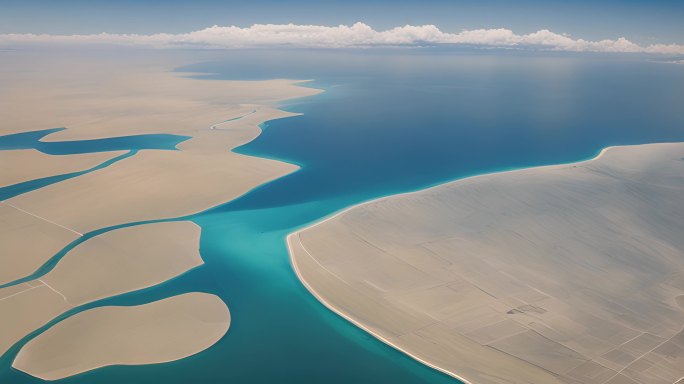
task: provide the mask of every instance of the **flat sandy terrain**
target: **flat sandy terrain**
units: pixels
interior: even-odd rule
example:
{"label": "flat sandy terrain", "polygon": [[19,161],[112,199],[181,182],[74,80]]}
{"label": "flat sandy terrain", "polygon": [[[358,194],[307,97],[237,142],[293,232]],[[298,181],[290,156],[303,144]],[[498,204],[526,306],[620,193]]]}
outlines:
{"label": "flat sandy terrain", "polygon": [[360,205],[288,237],[293,264],[304,284],[327,306],[394,346],[431,365],[473,383],[674,384],[684,377],[684,202],[684,143],[609,148],[597,159],[581,163],[528,169],[465,179],[415,193],[394,196]]}
{"label": "flat sandy terrain", "polygon": [[48,221],[0,201],[0,284],[5,284],[28,275],[32,273],[66,245],[80,237],[80,233]]}
{"label": "flat sandy terrain", "polygon": [[203,264],[199,251],[200,228],[192,222],[169,222],[148,224],[114,230],[92,238],[80,244],[67,253],[53,269],[41,278],[18,285],[0,289],[0,311],[3,321],[0,331],[0,354],[4,353],[8,348],[27,334],[37,329],[67,310],[99,299],[133,291],[158,284]]}
{"label": "flat sandy terrain", "polygon": [[11,185],[21,183],[27,181],[46,177],[87,170],[115,157],[124,153],[119,151],[86,154],[66,155],[55,156],[46,154],[32,149],[26,150],[8,150],[0,151],[0,188]]}
{"label": "flat sandy terrain", "polygon": [[[173,151],[145,150],[107,167],[0,202],[0,284],[5,284],[30,275],[65,246],[91,231],[120,224],[189,215],[234,199],[260,184],[296,170],[295,165],[237,154],[230,150],[257,137],[261,122],[293,115],[278,109],[276,104],[284,100],[316,94],[319,90],[298,86],[296,80],[230,81],[191,78],[192,74],[171,72],[176,67],[202,60],[203,53],[143,53],[139,51],[95,51],[88,53],[74,51],[54,52],[23,51],[3,52],[0,70],[0,135],[60,127],[68,128],[44,137],[43,141],[80,140],[160,133],[190,136]],[[199,227],[187,221],[144,225],[114,230],[85,241],[70,251],[51,272],[37,280],[0,289],[0,312],[4,314],[0,337],[0,355],[20,339],[67,310],[92,301],[158,284],[202,264],[198,251]],[[209,347],[225,333],[230,317],[221,299],[208,295],[194,294],[168,300],[168,304],[148,304],[131,309],[119,307],[93,309],[57,324],[49,330],[88,326],[94,333],[83,339],[68,333],[73,348],[68,355],[59,338],[40,338],[39,347],[22,349],[17,365],[24,371],[44,377],[59,377],[110,364],[141,364],[178,359]],[[0,183],[6,185],[89,168],[120,153],[113,152],[83,155],[51,156],[32,151],[0,152]],[[106,344],[119,335],[122,341],[140,339],[139,330],[151,329],[148,344],[135,346],[137,353]],[[94,334],[113,325],[112,333]],[[93,354],[91,349],[100,349],[102,354]],[[194,316],[185,316],[191,307]]]}
{"label": "flat sandy terrain", "polygon": [[[180,151],[147,150],[120,161],[104,169],[42,188],[7,200],[13,205],[82,233],[105,227],[129,222],[182,216],[198,212],[240,196],[259,184],[291,172],[298,168],[293,165],[255,157],[240,155],[229,150],[237,144],[245,143],[258,135],[257,123],[290,114],[267,107],[257,107],[257,111],[245,119],[223,124],[222,127],[237,126],[237,130],[206,130],[195,133],[193,138],[179,145]],[[59,205],[53,200],[59,195]]]}
{"label": "flat sandy terrain", "polygon": [[0,69],[0,82],[4,85],[0,91],[0,135],[60,127],[69,128],[45,137],[43,141],[78,140],[155,133],[186,134],[201,130],[219,122],[242,115],[240,106],[246,104],[273,105],[283,100],[315,94],[320,90],[296,86],[297,81],[281,79],[259,81],[207,80],[191,78],[192,73],[179,73],[171,72],[177,67],[202,60],[200,53],[179,57],[165,57],[163,53],[156,53],[151,57],[138,57],[134,55],[102,52],[87,55],[76,52],[18,52],[2,52],[3,65]]}
{"label": "flat sandy terrain", "polygon": [[[140,134],[163,133],[191,136],[191,140],[181,143],[178,151],[147,150],[100,170],[15,197],[6,202],[20,210],[79,234],[108,226],[136,221],[183,216],[226,202],[265,182],[296,170],[294,165],[232,153],[231,149],[252,140],[259,132],[258,124],[268,120],[293,115],[273,108],[274,103],[287,99],[317,94],[319,90],[297,86],[293,80],[238,81],[202,80],[169,71],[182,63],[175,59],[153,61],[133,58],[108,61],[104,58],[80,57],[76,60],[69,55],[51,54],[47,56],[31,52],[3,52],[3,65],[0,69],[0,81],[4,85],[0,92],[0,135],[56,127],[68,127],[42,140],[79,140]],[[29,262],[13,271],[11,265],[0,273],[15,276],[24,274],[28,266],[40,265],[55,253],[54,247],[31,245],[36,234],[32,229],[14,228],[12,242],[0,242],[0,256],[25,247],[33,247]],[[30,176],[15,176],[16,170],[0,177],[27,180]],[[69,168],[55,166],[50,172],[65,173]],[[61,238],[51,238],[51,243],[69,244]],[[37,162],[23,168],[37,168],[42,159],[34,158]]]}
{"label": "flat sandy terrain", "polygon": [[230,315],[227,307],[218,296],[195,292],[172,297],[140,306],[124,307],[100,307],[82,312],[59,323],[26,344],[13,363],[13,367],[45,380],[56,380],[107,365],[134,365],[166,362],[180,359],[202,351],[215,343],[227,332],[230,322]]}

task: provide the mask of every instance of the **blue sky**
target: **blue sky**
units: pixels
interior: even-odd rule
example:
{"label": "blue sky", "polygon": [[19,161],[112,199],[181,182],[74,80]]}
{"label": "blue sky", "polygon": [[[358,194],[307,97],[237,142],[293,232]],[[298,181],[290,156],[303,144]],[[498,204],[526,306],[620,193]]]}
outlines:
{"label": "blue sky", "polygon": [[230,1],[208,0],[116,0],[0,0],[0,33],[90,34],[103,32],[120,33],[188,32],[213,25],[231,25],[246,26],[256,23],[285,23],[330,25],[347,24],[361,21],[378,30],[406,24],[436,24],[442,31],[456,32],[466,29],[506,27],[520,34],[546,28],[559,33],[568,33],[575,37],[595,40],[612,39],[623,36],[637,43],[684,43],[684,1],[649,0],[645,1],[625,0],[586,1],[536,0],[507,1],[503,0],[444,0],[422,1],[392,0],[366,1],[256,0]]}

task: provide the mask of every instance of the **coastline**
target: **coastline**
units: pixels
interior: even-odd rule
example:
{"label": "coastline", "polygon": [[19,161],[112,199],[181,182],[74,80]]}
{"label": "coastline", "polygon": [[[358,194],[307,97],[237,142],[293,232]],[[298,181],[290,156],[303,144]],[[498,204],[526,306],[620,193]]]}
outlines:
{"label": "coastline", "polygon": [[[143,305],[123,307],[105,306],[78,313],[65,319],[29,341],[16,357],[13,367],[32,376],[51,381],[62,379],[100,368],[113,365],[145,365],[172,362],[194,355],[210,347],[221,339],[230,328],[230,312],[225,303],[217,296],[205,293],[193,292],[173,296]],[[87,339],[77,337],[84,332],[90,334]],[[108,348],[96,348],[106,344]],[[169,342],[169,334],[174,341]],[[176,318],[170,323],[169,318]]]}
{"label": "coastline", "polygon": [[[418,356],[406,348],[401,346],[374,330],[353,314],[332,303],[321,294],[303,275],[300,264],[302,260],[298,261],[296,247],[301,248],[319,267],[346,284],[344,280],[326,269],[309,251],[305,246],[300,237],[301,233],[315,228],[339,218],[343,215],[355,210],[392,199],[398,199],[415,196],[429,192],[436,192],[446,188],[455,188],[475,181],[527,171],[543,172],[571,167],[575,167],[590,165],[605,157],[606,153],[623,148],[631,148],[652,145],[676,145],[681,143],[676,142],[672,143],[661,143],[613,146],[602,148],[593,158],[565,163],[528,167],[470,176],[437,184],[426,188],[392,195],[384,196],[357,204],[336,212],[313,223],[289,233],[286,237],[286,243],[292,268],[299,281],[321,303],[327,308],[341,317],[370,334],[377,339],[419,362],[468,384],[472,383],[461,375]],[[615,376],[621,375],[621,370]]]}
{"label": "coastline", "polygon": [[[393,197],[417,194],[427,191],[443,187],[448,184],[453,184],[483,177],[517,172],[524,169],[539,168],[552,168],[573,165],[578,165],[597,160],[603,156],[606,152],[612,148],[619,148],[625,146],[610,146],[602,149],[592,158],[569,163],[548,165],[537,167],[531,167],[488,173],[471,176],[442,183],[422,189],[392,195],[384,196],[354,205],[334,213],[302,228],[296,230],[288,234],[285,239],[291,266],[298,279],[311,294],[321,303],[330,310],[387,345],[399,351],[417,361],[429,367],[460,380],[465,384],[474,384],[456,372],[452,372],[429,362],[395,344],[391,341],[367,327],[360,321],[354,318],[353,315],[346,313],[329,302],[318,293],[304,278],[299,270],[298,264],[293,251],[292,243],[292,239],[299,236],[300,232],[316,227],[326,222],[336,218],[354,209]],[[315,261],[315,260],[301,243],[301,241],[297,240],[308,255]]]}
{"label": "coastline", "polygon": [[[139,105],[140,95],[128,98],[130,81],[105,90],[98,90],[97,97],[89,98],[86,103],[100,103],[92,117],[82,116],[78,98],[83,96],[55,98],[65,104],[63,109],[55,102],[48,107],[60,112],[58,119],[74,120],[75,124],[64,124],[68,129],[56,131],[40,140],[48,142],[67,140],[86,140],[155,133],[182,134],[190,138],[177,146],[178,151],[144,150],[110,166],[23,193],[2,202],[14,214],[56,230],[62,238],[48,233],[51,243],[35,242],[34,226],[25,225],[10,232],[13,238],[11,247],[31,251],[33,263],[37,265],[54,262],[55,266],[45,275],[46,279],[61,274],[68,278],[57,278],[65,287],[54,287],[54,281],[25,281],[26,268],[5,279],[17,283],[2,288],[2,304],[13,317],[0,334],[3,345],[1,356],[16,342],[68,310],[86,307],[51,326],[16,348],[20,357],[29,344],[40,342],[44,347],[52,342],[43,336],[81,314],[97,313],[99,307],[88,309],[85,304],[159,284],[203,264],[196,248],[178,245],[178,255],[168,254],[173,271],[139,270],[133,282],[95,281],[68,276],[79,273],[73,266],[93,262],[83,257],[74,258],[73,253],[88,248],[116,270],[137,258],[136,253],[176,244],[183,236],[159,242],[155,236],[164,234],[162,227],[183,225],[177,221],[198,212],[205,211],[242,195],[264,183],[296,170],[300,166],[238,153],[234,149],[251,141],[261,133],[260,123],[295,115],[272,106],[284,100],[314,95],[323,91],[299,86],[300,80],[228,81],[206,81],[184,77],[176,73],[143,71],[134,75],[139,81],[135,89],[162,93]],[[134,246],[149,237],[150,244],[126,251],[127,260],[117,258],[118,246],[99,239],[125,232],[130,235],[123,245]],[[20,326],[24,311],[12,310],[37,295],[45,304],[31,323]],[[91,81],[101,82],[127,73],[120,68],[98,79],[97,73],[107,69],[97,68],[94,73],[79,73],[79,88],[92,89]],[[0,132],[8,134],[23,132],[23,127],[54,117],[49,112],[33,114],[31,119],[12,126],[12,114]],[[41,96],[49,97],[59,94],[72,95],[73,85],[63,86],[57,81],[53,89],[41,86]],[[91,155],[60,155],[61,160],[111,156],[111,152]],[[31,373],[31,365],[41,361],[23,358],[22,370]],[[217,342],[220,337],[196,350],[170,361],[200,352]],[[67,173],[48,161],[54,167],[40,172]],[[58,248],[69,250],[58,260],[54,260]],[[97,233],[72,247],[84,234]],[[165,319],[140,319],[146,325]],[[154,306],[154,302],[139,305],[142,311]],[[54,344],[54,349],[67,350],[68,345]],[[189,263],[180,259],[195,254],[195,259]],[[17,254],[4,252],[10,263]],[[144,358],[127,364],[148,364]],[[21,95],[29,95],[28,85]],[[55,204],[54,196],[59,196],[60,204]],[[180,93],[168,92],[169,87]],[[110,365],[106,361],[97,366]],[[109,204],[100,204],[105,198]],[[97,322],[106,323],[106,317]],[[195,240],[199,243],[199,231]]]}
{"label": "coastline", "polygon": [[[344,312],[333,305],[324,298],[305,280],[300,272],[292,247],[291,238],[298,235],[299,230],[290,234],[286,237],[286,241],[291,265],[296,276],[309,293],[315,297],[318,301],[331,311],[353,324],[355,326],[363,330],[385,344],[410,357],[418,362],[438,371],[455,378],[466,384],[474,384],[456,373],[443,368],[429,362],[400,347],[381,335],[375,332],[356,319],[350,314]],[[308,250],[304,249],[307,254]]]}
{"label": "coastline", "polygon": [[[376,200],[380,200],[385,198],[389,198],[393,196],[398,196],[396,195],[392,195],[388,196],[385,196],[378,199],[374,199],[370,201],[363,202],[357,205],[347,207],[337,212],[333,212],[333,214],[324,216],[321,221],[317,221],[317,223],[321,224],[326,221],[331,219],[335,216],[339,215],[344,212],[360,205],[366,204]],[[458,180],[463,180],[474,177],[489,175],[496,173],[519,171],[520,169],[514,170],[508,170],[500,172],[496,172],[478,175],[470,176]],[[298,281],[293,281],[294,285],[298,285],[298,282],[306,283],[302,281],[301,274],[298,267],[295,271],[297,275]],[[260,184],[248,190],[237,197],[243,196],[251,191],[255,188],[261,188],[264,184]],[[437,185],[431,186],[425,189],[435,188],[444,184],[450,183],[454,181],[444,181],[446,182],[441,182]],[[600,157],[606,149],[605,147],[595,158],[591,158],[594,159]],[[288,251],[290,247],[290,237],[288,234],[287,240]],[[272,160],[276,160],[282,162],[287,162],[286,160],[275,158],[269,158]],[[239,151],[232,150],[230,151],[239,154],[244,155],[246,154]],[[358,328],[361,327],[357,324],[352,322],[348,319],[345,319],[355,325],[354,326]],[[431,366],[430,364],[423,361],[420,362],[427,366]],[[297,267],[291,259],[291,264],[293,268]],[[424,190],[424,189],[419,190],[421,191],[417,191],[405,192],[409,193],[420,192]],[[372,329],[371,331],[364,329],[366,333],[372,333]],[[431,367],[440,371],[439,367],[433,366]],[[245,117],[245,115],[239,116],[237,120],[239,120],[243,117]],[[226,122],[222,123],[214,124],[214,126],[218,125],[220,126]],[[309,290],[312,294],[316,297],[315,292],[311,292],[311,290]],[[415,356],[412,356],[413,359],[419,361]],[[336,311],[332,308],[327,308],[334,312]],[[299,229],[294,232],[302,231],[303,229]],[[215,207],[218,205],[222,205],[222,203],[212,206]],[[398,349],[395,346],[391,345],[394,349]],[[388,344],[384,340],[380,340],[386,344]],[[258,137],[259,132],[255,133]],[[308,290],[310,288],[305,285]],[[262,128],[258,125],[257,126],[258,128]],[[231,129],[227,129],[228,132]],[[292,256],[290,253],[290,259]],[[298,239],[292,239],[295,240],[300,240]],[[268,184],[268,180],[267,182],[265,184]],[[338,315],[343,316],[338,313]],[[206,128],[201,129],[207,129]],[[317,297],[320,300],[321,299]]]}

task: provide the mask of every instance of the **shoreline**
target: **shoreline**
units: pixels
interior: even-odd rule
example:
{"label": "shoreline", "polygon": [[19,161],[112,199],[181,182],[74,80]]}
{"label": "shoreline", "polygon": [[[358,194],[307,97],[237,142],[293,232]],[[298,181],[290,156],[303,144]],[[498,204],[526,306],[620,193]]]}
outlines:
{"label": "shoreline", "polygon": [[437,189],[446,185],[475,179],[487,176],[507,174],[524,170],[545,168],[546,169],[551,169],[564,166],[577,165],[598,160],[603,156],[605,152],[613,148],[618,148],[635,146],[653,144],[666,144],[664,143],[648,143],[646,144],[621,145],[605,147],[598,152],[594,157],[584,160],[575,161],[567,163],[563,163],[519,168],[509,170],[497,171],[480,174],[453,179],[445,182],[425,187],[420,189],[383,196],[365,201],[345,208],[339,211],[334,212],[320,219],[289,233],[286,237],[290,236],[308,229],[313,228],[337,217],[353,209],[394,197],[405,196],[411,195]]}
{"label": "shoreline", "polygon": [[[183,219],[227,203],[272,180],[296,171],[302,167],[280,160],[263,158],[234,151],[258,137],[262,131],[261,123],[296,115],[277,107],[279,103],[318,94],[324,90],[298,85],[308,80],[220,81],[206,82],[166,71],[149,73],[137,72],[147,83],[114,84],[111,89],[97,92],[93,102],[102,106],[101,119],[88,120],[80,111],[64,109],[62,118],[73,123],[40,139],[45,142],[106,139],[143,134],[182,134],[189,137],[177,145],[177,151],[147,150],[117,164],[20,194],[2,202],[0,206],[12,207],[20,215],[39,221],[42,225],[65,230],[77,238],[66,241],[53,240],[60,249],[56,253],[44,247],[35,252],[38,268],[3,285],[4,305],[9,309],[38,294],[53,306],[42,318],[45,323],[27,333],[23,328],[35,328],[32,324],[20,327],[22,313],[16,313],[17,327],[10,321],[0,337],[17,340],[0,353],[13,362],[33,341],[42,340],[50,344],[44,335],[79,315],[93,313],[90,304],[168,281],[166,276],[160,281],[119,291],[112,284],[84,281],[84,288],[64,286],[73,292],[65,295],[40,279],[60,273],[59,267],[69,264],[69,254],[99,242],[100,236],[111,236],[124,231],[132,236],[126,243],[133,245],[144,236],[141,228],[158,228],[161,223],[179,222]],[[149,83],[158,85],[162,88],[149,87],[152,96],[139,106],[135,98],[126,99],[133,89],[147,92],[144,85]],[[30,243],[36,235],[30,227],[14,235],[16,245]],[[120,263],[108,253],[116,249],[105,245],[95,254],[120,267]],[[52,85],[56,93],[69,94],[73,91],[63,86],[57,77]],[[70,305],[71,297],[86,294],[94,289],[103,291]],[[80,82],[86,90],[92,86],[89,72]],[[42,329],[72,308],[78,311]],[[77,273],[80,266],[72,262],[66,273]],[[154,243],[152,247],[176,245],[176,238],[170,242]],[[114,197],[110,204],[98,204],[97,198]],[[141,276],[154,274],[158,268],[148,271],[141,265]],[[135,115],[124,113],[129,106],[137,108]],[[33,115],[46,121],[52,113]],[[182,357],[190,356],[208,348],[210,344]],[[142,247],[131,254],[149,251],[149,247]],[[66,102],[72,107],[73,99],[57,98]],[[54,205],[54,196],[60,196],[60,204]],[[28,280],[33,278],[41,284],[34,286]],[[138,305],[147,308],[155,304],[150,302]],[[169,127],[162,121],[174,122]],[[11,116],[7,128],[11,129]]]}
{"label": "shoreline", "polygon": [[[298,232],[294,232],[286,236],[286,243],[288,250],[289,258],[294,272],[298,279],[311,295],[315,297],[318,301],[331,311],[338,315],[360,329],[364,331],[383,343],[422,364],[430,368],[452,377],[460,381],[464,384],[475,384],[453,372],[447,370],[431,363],[401,348],[387,339],[368,328],[362,323],[331,304],[319,295],[316,291],[302,276],[292,251],[291,238],[295,236],[299,237]],[[313,258],[306,249],[302,245],[302,249]],[[319,262],[314,259],[314,261]]]}
{"label": "shoreline", "polygon": [[[350,206],[287,234],[285,239],[291,266],[297,278],[307,290],[324,306],[336,314],[385,344],[427,366],[461,381],[465,384],[474,384],[465,378],[456,373],[432,363],[399,346],[385,337],[374,331],[352,315],[337,307],[324,298],[303,276],[296,258],[294,247],[295,243],[323,270],[327,270],[308,250],[301,241],[300,234],[305,231],[316,227],[341,216],[350,211],[368,205],[390,199],[415,195],[448,187],[453,187],[479,179],[529,170],[536,170],[543,171],[572,166],[578,166],[592,163],[604,157],[607,152],[615,149],[657,144],[681,144],[681,142],[666,142],[664,143],[650,143],[627,145],[619,145],[604,147],[595,155],[588,159],[563,163],[518,168],[509,170],[490,172],[447,181],[424,188],[380,197]],[[333,273],[329,272],[345,284],[347,283]]]}

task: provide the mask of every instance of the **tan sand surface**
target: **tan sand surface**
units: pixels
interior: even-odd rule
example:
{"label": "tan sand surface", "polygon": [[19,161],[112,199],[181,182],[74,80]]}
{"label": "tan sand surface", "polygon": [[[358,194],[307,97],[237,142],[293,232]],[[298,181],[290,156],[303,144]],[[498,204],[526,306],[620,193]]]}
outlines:
{"label": "tan sand surface", "polygon": [[122,307],[100,307],[79,313],[55,325],[26,344],[19,353],[13,363],[13,367],[44,380],[56,380],[107,365],[133,365],[159,363],[177,360],[197,353],[216,343],[228,330],[230,323],[230,315],[227,307],[219,297],[210,294],[195,292],[172,297],[140,306]]}
{"label": "tan sand surface", "polygon": [[0,201],[0,284],[4,284],[26,276],[32,273],[66,245],[78,238],[80,234],[47,221],[4,203]]}
{"label": "tan sand surface", "polygon": [[[44,325],[51,319],[56,317],[72,307],[65,300],[46,286],[29,287],[22,283],[23,290],[9,295],[0,299],[0,313],[2,313],[2,327],[0,327],[0,356],[23,337]],[[4,296],[8,290],[12,290],[16,287],[0,289],[0,296]]]}
{"label": "tan sand surface", "polygon": [[422,191],[389,197],[357,206],[287,237],[293,264],[304,284],[326,305],[388,343],[437,368],[474,383],[566,383],[599,384],[638,383],[645,384],[674,383],[684,377],[684,309],[680,306],[684,283],[684,143],[609,148],[596,159],[579,163],[528,169],[469,178]]}
{"label": "tan sand surface", "polygon": [[[0,205],[0,281],[11,281],[30,274],[63,247],[86,232],[118,224],[188,215],[224,203],[263,183],[296,170],[293,164],[235,154],[230,150],[258,136],[260,123],[293,114],[276,109],[280,101],[317,94],[320,90],[298,86],[295,80],[238,81],[206,80],[171,72],[174,67],[203,60],[204,53],[156,53],[152,56],[139,50],[95,52],[3,52],[0,70],[0,135],[57,127],[67,127],[42,139],[47,141],[102,138],[138,134],[164,133],[191,136],[174,151],[145,150],[106,168],[9,199]],[[9,318],[0,329],[0,355],[28,332],[32,331],[72,306],[160,283],[201,263],[197,250],[198,229],[190,223],[148,224],[114,231],[89,240],[70,251],[54,270],[39,280],[28,282],[26,291],[11,287],[1,291],[0,311]],[[222,316],[223,331],[213,326],[207,329],[186,316],[188,307],[172,305],[163,311],[138,310],[134,321],[127,321],[107,335],[69,340],[86,348],[62,357],[60,348],[38,348],[40,355],[23,351],[17,364],[22,368],[27,356],[39,356],[33,372],[42,377],[72,374],[107,364],[139,364],[171,360],[195,353],[214,343],[226,330],[229,322]],[[109,339],[125,333],[136,340],[138,328],[157,326],[161,318],[167,318],[174,329],[159,327],[159,333],[150,332],[149,343],[138,348],[139,356],[107,344]],[[87,321],[92,330],[111,325],[107,319],[128,316],[127,309],[111,308]],[[197,315],[213,324],[220,313],[227,314],[224,303],[218,313],[214,302],[205,317],[200,307]],[[163,334],[179,328],[175,347],[163,343]],[[104,354],[92,354],[93,360],[85,360],[80,353],[100,348]],[[205,336],[188,341],[194,327]],[[30,168],[40,168],[40,159],[32,158]],[[121,354],[129,354],[133,360],[121,360]],[[59,361],[67,366],[51,366]],[[31,316],[31,321],[23,322],[25,316]],[[75,365],[69,358],[83,362]],[[59,324],[71,324],[71,318]],[[31,177],[23,173],[16,177]]]}
{"label": "tan sand surface", "polygon": [[[197,132],[193,138],[179,146],[180,151],[144,151],[101,170],[27,193],[8,200],[11,204],[83,233],[107,226],[136,221],[182,216],[198,212],[240,196],[259,184],[296,170],[296,166],[271,160],[235,154],[229,150],[237,144],[247,142],[259,134],[255,123],[290,114],[262,106],[244,122],[239,120],[221,126],[223,130],[206,130]],[[59,196],[59,204],[54,203],[53,196]],[[230,125],[235,130],[226,130]]]}
{"label": "tan sand surface", "polygon": [[[185,54],[181,57],[166,57],[157,52],[153,57],[118,54],[115,58],[77,53],[4,52],[0,78],[0,116],[0,135],[56,127],[68,127],[42,140],[64,140],[89,139],[136,134],[162,133],[179,134],[193,137],[179,145],[179,151],[144,151],[101,170],[15,197],[9,203],[25,212],[78,233],[129,222],[181,216],[197,212],[228,201],[265,182],[294,171],[296,166],[275,161],[235,154],[230,150],[258,136],[260,122],[293,115],[274,108],[281,100],[317,94],[320,90],[297,86],[298,81],[282,79],[259,81],[227,81],[190,78],[192,74],[170,72],[175,67],[200,60]],[[23,247],[32,248],[26,262],[4,263],[7,268],[0,271],[0,282],[4,276],[20,277],[52,256],[56,250],[51,246],[41,247],[34,244],[35,228],[16,227],[11,242],[0,242],[0,256],[7,257]],[[32,161],[30,167],[41,167]]]}
{"label": "tan sand surface", "polygon": [[63,155],[50,155],[31,149],[26,150],[10,150],[0,151],[0,188],[11,185],[36,179],[41,178],[86,170],[124,153],[119,151],[115,152],[107,152],[87,154]]}
{"label": "tan sand surface", "polygon": [[273,105],[282,100],[317,94],[319,90],[296,86],[297,81],[281,79],[259,81],[209,80],[191,78],[192,73],[174,73],[174,69],[185,64],[201,61],[201,54],[179,57],[163,57],[164,53],[155,53],[153,57],[133,57],[122,55],[112,58],[97,54],[89,55],[77,52],[17,52],[2,53],[3,66],[0,70],[0,115],[4,116],[0,124],[0,134],[5,134],[59,127],[68,127],[65,131],[55,133],[42,140],[64,140],[87,139],[139,134],[160,133],[187,134],[240,115],[239,106],[243,104]]}
{"label": "tan sand surface", "polygon": [[65,296],[70,304],[75,306],[123,293],[155,285],[179,275],[193,268],[203,264],[199,251],[200,227],[193,222],[167,222],[148,224],[114,230],[90,239],[71,250],[53,269],[40,280]]}
{"label": "tan sand surface", "polygon": [[15,286],[0,289],[0,311],[3,321],[0,330],[0,355],[21,338],[45,324],[70,308],[103,298],[152,286],[177,276],[203,263],[199,251],[200,228],[192,222],[170,222],[147,224],[114,230],[89,239],[70,250],[50,272],[39,279]]}

